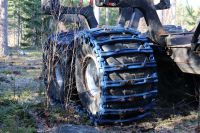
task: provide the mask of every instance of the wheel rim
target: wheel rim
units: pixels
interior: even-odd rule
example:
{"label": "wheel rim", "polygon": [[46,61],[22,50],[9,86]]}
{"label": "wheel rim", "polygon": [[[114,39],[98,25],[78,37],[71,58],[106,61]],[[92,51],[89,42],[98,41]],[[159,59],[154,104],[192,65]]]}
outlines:
{"label": "wheel rim", "polygon": [[100,82],[99,84],[100,80],[99,81],[100,74],[98,68],[99,68],[96,62],[94,57],[90,56],[87,56],[84,61],[83,73],[84,75],[84,82],[87,92],[92,100],[91,99],[90,103],[87,108],[93,115],[95,115],[102,110],[101,105],[101,97]]}
{"label": "wheel rim", "polygon": [[55,68],[55,73],[56,81],[59,87],[61,88],[63,84],[63,80],[60,66],[57,62],[57,64]]}
{"label": "wheel rim", "polygon": [[84,73],[85,77],[85,79],[84,77],[85,81],[86,89],[87,89],[90,96],[95,97],[99,96],[100,92],[99,85],[99,72],[97,68],[97,66],[95,62],[92,57],[88,57],[86,58],[85,67],[86,65]]}

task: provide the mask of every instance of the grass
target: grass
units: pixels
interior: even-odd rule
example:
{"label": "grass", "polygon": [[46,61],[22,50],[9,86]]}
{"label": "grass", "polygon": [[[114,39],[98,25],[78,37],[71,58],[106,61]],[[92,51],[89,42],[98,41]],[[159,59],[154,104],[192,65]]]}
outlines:
{"label": "grass", "polygon": [[11,97],[11,93],[7,92],[8,93],[4,93],[4,95],[1,95],[0,100],[0,132],[5,133],[35,133],[36,131],[35,119],[29,114],[30,108],[25,104],[21,104],[15,99]]}
{"label": "grass", "polygon": [[[32,50],[26,49],[22,49],[26,52],[27,50],[27,55],[23,56],[19,56],[16,48],[11,48],[10,51],[11,56],[4,58],[0,58],[0,62],[2,63],[2,68],[0,71],[1,78],[0,85],[1,92],[0,95],[0,133],[35,133],[37,130],[36,120],[34,116],[32,116],[31,112],[33,111],[35,107],[34,107],[38,102],[39,101],[35,102],[34,99],[39,100],[37,98],[39,94],[35,95],[36,94],[38,90],[37,88],[32,88],[35,87],[31,84],[38,84],[39,80],[37,83],[36,81],[32,82],[31,79],[35,78],[39,75],[41,70],[38,68],[34,70],[36,71],[32,71],[32,66],[35,66],[35,62],[32,61],[35,60],[40,60],[41,58],[41,51]],[[29,83],[17,83],[19,84],[16,89],[14,85],[18,81],[22,82],[24,80]],[[2,86],[3,82],[8,84],[7,86]],[[22,90],[21,85],[25,86]],[[41,98],[44,95],[40,95]],[[14,79],[16,80],[11,80]]]}
{"label": "grass", "polygon": [[9,70],[3,70],[5,71],[0,71],[0,73],[4,74],[9,75],[13,74],[13,71]]}
{"label": "grass", "polygon": [[[0,59],[0,61],[5,67],[2,69],[0,71],[0,133],[33,133],[37,131],[38,119],[44,121],[45,128],[46,127],[50,128],[57,125],[63,124],[86,125],[91,125],[89,120],[85,113],[78,114],[74,108],[73,105],[65,110],[62,108],[51,108],[47,109],[45,105],[45,100],[44,87],[43,83],[40,78],[42,61],[42,52],[37,50],[33,48],[22,48],[28,54],[24,56],[18,56],[16,49],[12,49],[13,56],[5,59]],[[197,126],[198,122],[197,117],[197,110],[194,110],[182,107],[173,109],[174,105],[169,104],[168,102],[163,100],[158,100],[160,101],[157,105],[153,114],[153,119],[147,120],[142,121],[132,125],[131,129],[128,129],[125,125],[124,127],[120,126],[119,131],[117,128],[116,132],[129,132],[133,130],[137,131],[141,131],[142,128],[149,130],[153,132],[180,132],[184,131],[186,127],[190,128],[191,127]],[[3,82],[7,84],[6,88],[1,86]],[[113,132],[114,128],[110,127],[109,131]],[[16,88],[12,87],[10,86],[16,86]],[[134,127],[135,124],[138,127]],[[15,84],[18,83],[18,86]],[[190,130],[194,131],[193,129]]]}

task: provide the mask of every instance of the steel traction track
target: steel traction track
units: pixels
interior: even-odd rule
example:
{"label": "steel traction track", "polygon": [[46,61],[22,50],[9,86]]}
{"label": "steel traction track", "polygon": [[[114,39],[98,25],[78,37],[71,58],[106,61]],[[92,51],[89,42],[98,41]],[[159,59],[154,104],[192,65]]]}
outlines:
{"label": "steel traction track", "polygon": [[[83,44],[87,44],[91,46],[96,55],[98,63],[101,65],[100,70],[103,74],[101,81],[102,96],[102,110],[95,115],[96,116],[90,115],[90,117],[94,123],[100,124],[121,123],[131,122],[137,120],[142,119],[150,114],[149,110],[153,108],[154,104],[154,99],[157,94],[157,87],[153,86],[150,91],[145,92],[136,94],[116,96],[108,95],[107,94],[106,90],[112,87],[117,87],[118,89],[123,88],[128,85],[131,86],[137,86],[145,84],[156,84],[158,81],[156,70],[152,75],[148,75],[148,77],[142,77],[144,78],[125,80],[111,81],[108,76],[110,72],[111,73],[117,71],[127,71],[125,72],[132,71],[138,69],[143,69],[147,68],[156,69],[157,65],[156,64],[151,46],[152,45],[145,37],[141,37],[138,32],[131,29],[117,28],[110,27],[112,28],[98,28],[87,31],[84,31],[79,34],[79,38],[81,37],[86,42]],[[115,56],[128,55],[133,55],[137,53],[143,53],[147,54],[151,57],[150,62],[143,61],[145,62],[124,64],[111,66],[106,63],[106,58]],[[130,98],[136,98],[139,97],[144,100],[148,98],[152,98],[152,101],[148,105],[131,108],[119,109],[106,109],[103,105],[109,102],[119,102],[123,101],[126,102]],[[113,45],[120,42],[122,43],[125,42],[130,42],[129,45],[133,45],[138,42],[138,43],[143,44],[143,48],[139,48],[135,49],[134,48],[128,49],[124,49],[108,51],[103,51],[102,46],[105,45]],[[110,119],[103,116],[109,115],[113,115],[114,118],[116,114],[117,115],[121,115],[132,112],[139,112],[139,114],[135,116],[130,116],[130,118]],[[122,36],[114,37],[108,37],[114,34],[118,34]],[[101,40],[96,39],[101,36],[105,36],[105,38]],[[123,37],[124,34],[130,34],[130,36]]]}

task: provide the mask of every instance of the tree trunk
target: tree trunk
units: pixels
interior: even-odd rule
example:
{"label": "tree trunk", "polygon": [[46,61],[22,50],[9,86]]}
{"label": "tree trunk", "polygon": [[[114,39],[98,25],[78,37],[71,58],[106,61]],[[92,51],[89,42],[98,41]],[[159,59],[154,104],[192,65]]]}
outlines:
{"label": "tree trunk", "polygon": [[110,16],[109,13],[110,15],[109,8],[106,8],[106,24],[108,27],[109,23],[109,18]]}
{"label": "tree trunk", "polygon": [[94,8],[94,14],[99,25],[100,23],[100,8],[95,5],[95,1],[93,6]]}
{"label": "tree trunk", "polygon": [[7,21],[8,15],[8,0],[0,0],[0,56],[7,56],[8,54],[8,19]]}

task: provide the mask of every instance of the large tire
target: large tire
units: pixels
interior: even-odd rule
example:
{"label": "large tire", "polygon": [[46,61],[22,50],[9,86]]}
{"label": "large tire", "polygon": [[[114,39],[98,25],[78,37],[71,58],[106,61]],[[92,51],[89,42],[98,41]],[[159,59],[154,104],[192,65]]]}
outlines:
{"label": "large tire", "polygon": [[135,120],[141,119],[149,115],[149,111],[153,107],[155,98],[157,94],[157,83],[158,81],[156,71],[156,62],[155,62],[152,49],[146,38],[142,37],[133,30],[121,28],[109,28],[105,29],[98,29],[82,32],[77,40],[76,65],[75,63],[76,68],[75,72],[76,76],[76,83],[78,94],[83,105],[87,110],[94,123],[101,124],[122,123],[131,122]]}
{"label": "large tire", "polygon": [[173,104],[180,103],[180,101],[185,103],[186,104],[191,104],[198,102],[198,100],[196,100],[198,96],[198,86],[200,85],[198,81],[199,81],[199,79],[197,75],[183,73],[172,59],[167,55],[166,55],[165,51],[161,51],[157,49],[155,49],[155,55],[157,63],[157,70],[159,81],[158,87],[159,89],[159,96],[161,100],[164,100],[173,103]]}
{"label": "large tire", "polygon": [[75,84],[74,77],[74,65],[73,56],[74,52],[73,43],[74,42],[66,43],[66,41],[61,41],[67,38],[69,41],[69,34],[63,33],[60,34],[56,35],[56,39],[55,40],[55,36],[52,36],[44,46],[43,61],[44,85],[45,83],[48,100],[51,106],[52,105],[60,104],[64,106],[66,102],[68,102],[72,95],[72,93],[74,89]]}

